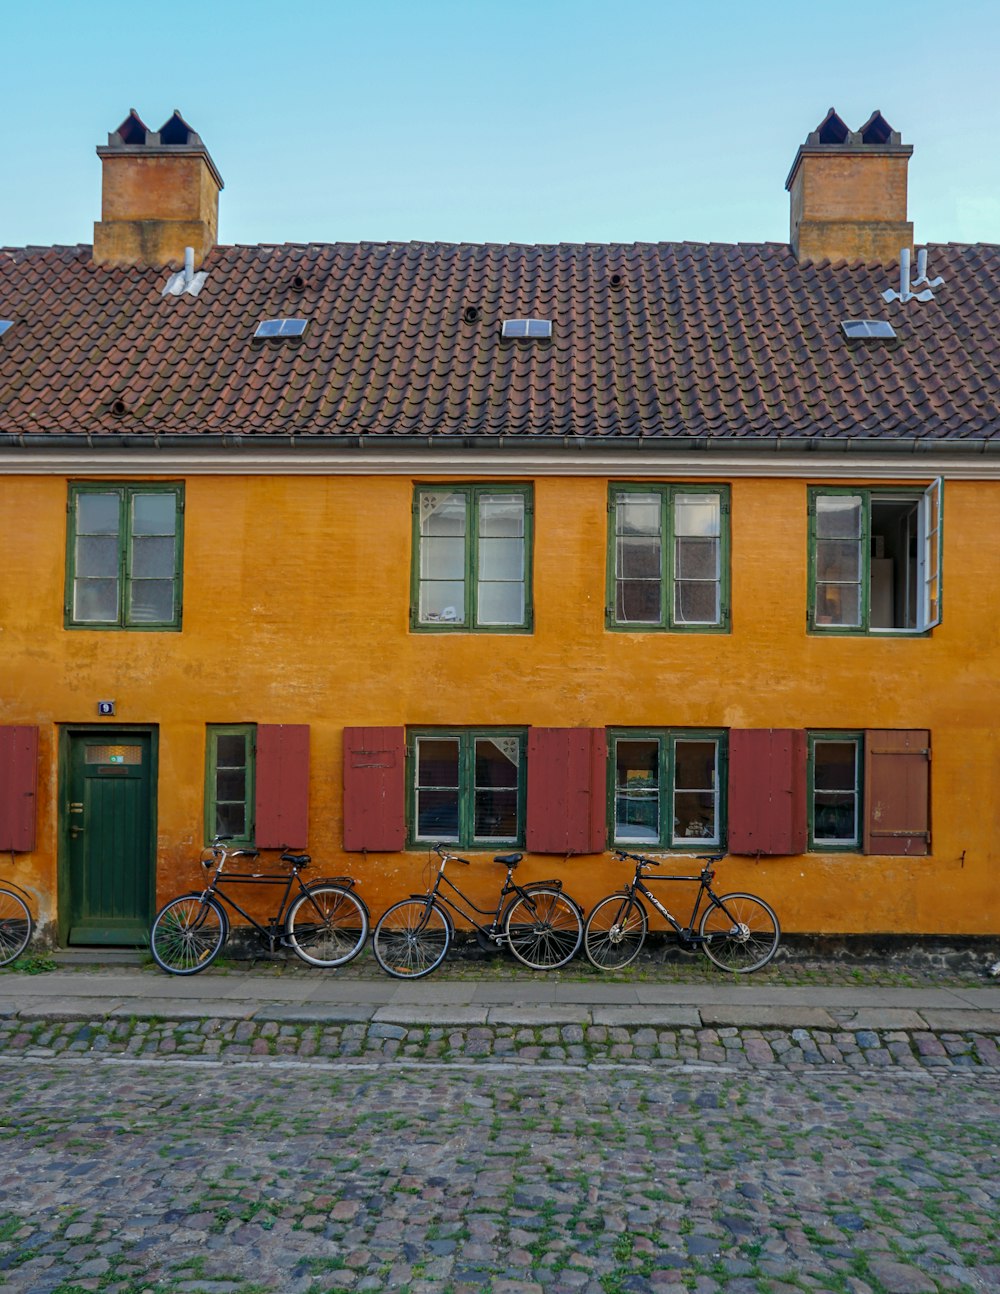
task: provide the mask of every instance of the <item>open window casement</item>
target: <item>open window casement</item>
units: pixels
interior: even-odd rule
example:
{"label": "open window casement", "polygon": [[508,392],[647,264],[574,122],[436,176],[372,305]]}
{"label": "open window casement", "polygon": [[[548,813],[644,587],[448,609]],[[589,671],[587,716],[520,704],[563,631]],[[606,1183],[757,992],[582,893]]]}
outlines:
{"label": "open window casement", "polygon": [[920,505],[920,574],[919,629],[928,630],[941,623],[942,601],[943,537],[942,515],[943,505],[943,478],[936,478],[923,493]]}

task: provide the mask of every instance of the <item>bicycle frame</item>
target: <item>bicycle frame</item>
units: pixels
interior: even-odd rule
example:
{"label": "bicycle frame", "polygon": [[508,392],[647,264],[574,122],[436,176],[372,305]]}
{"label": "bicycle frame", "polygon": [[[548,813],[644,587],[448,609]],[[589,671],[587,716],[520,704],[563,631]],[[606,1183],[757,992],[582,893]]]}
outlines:
{"label": "bicycle frame", "polygon": [[[446,864],[450,861],[456,861],[469,866],[468,860],[441,852],[441,861],[432,888],[424,894],[412,895],[412,899],[425,900],[427,914],[435,901],[445,909],[458,914],[466,920],[482,935],[500,947],[507,941],[506,935],[497,927],[507,899],[514,896],[530,901],[530,892],[513,879],[514,865],[508,865],[507,872],[494,909],[480,909],[445,873]],[[532,886],[563,888],[560,880],[533,882]],[[469,911],[441,890],[442,881],[466,905]],[[489,926],[478,921],[472,912],[481,917],[491,918]]]}
{"label": "bicycle frame", "polygon": [[[618,851],[623,857],[635,860],[637,865],[632,882],[624,887],[624,891],[634,898],[638,893],[646,898],[657,912],[666,920],[680,938],[686,943],[697,945],[710,941],[716,934],[701,936],[695,932],[695,926],[701,906],[703,897],[707,894],[710,903],[732,918],[721,899],[712,888],[711,881],[714,876],[714,869],[704,868],[699,874],[650,874],[643,871],[643,867],[651,865],[648,860],[636,855]],[[695,881],[700,883],[695,898],[691,916],[686,927],[682,925],[648,887],[646,880],[666,882]]]}

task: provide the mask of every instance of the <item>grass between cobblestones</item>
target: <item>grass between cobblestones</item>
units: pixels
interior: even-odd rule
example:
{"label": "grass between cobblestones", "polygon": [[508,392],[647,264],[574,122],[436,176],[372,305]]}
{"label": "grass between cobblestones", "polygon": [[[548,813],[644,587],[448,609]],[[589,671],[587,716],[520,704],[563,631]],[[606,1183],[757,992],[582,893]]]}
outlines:
{"label": "grass between cobblestones", "polygon": [[99,1054],[107,1057],[213,1061],[221,1063],[274,1060],[343,1063],[398,1061],[451,1063],[493,1060],[524,1064],[559,1063],[582,1067],[604,1064],[648,1063],[661,1066],[723,1063],[741,1068],[839,1066],[865,1070],[884,1068],[929,1069],[983,1069],[1000,1071],[1000,1048],[993,1034],[865,1029],[832,1031],[800,1028],[792,1029],[568,1025],[534,1026],[406,1026],[385,1023],[305,1024],[214,1019],[186,1021],[129,1018],[79,1021],[0,1019],[0,1055],[27,1055],[40,1058]]}
{"label": "grass between cobblestones", "polygon": [[998,1074],[985,1069],[941,1070],[910,1083],[897,1071],[665,1069],[619,1065],[579,1073],[569,1066],[506,1068],[386,1065],[277,1071],[266,1063],[223,1070],[158,1063],[96,1065],[91,1057],[26,1066],[0,1061],[6,1098],[0,1140],[18,1171],[0,1183],[0,1284],[21,1294],[344,1294],[388,1290],[417,1294],[961,1294],[998,1288],[1000,1265],[996,1125],[1000,1110]]}

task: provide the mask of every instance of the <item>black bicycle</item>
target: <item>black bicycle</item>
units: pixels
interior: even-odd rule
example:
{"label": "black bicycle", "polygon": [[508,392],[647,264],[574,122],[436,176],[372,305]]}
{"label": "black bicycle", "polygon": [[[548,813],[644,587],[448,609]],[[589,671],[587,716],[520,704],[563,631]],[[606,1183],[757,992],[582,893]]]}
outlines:
{"label": "black bicycle", "polygon": [[[400,901],[386,911],[375,926],[372,950],[381,968],[392,977],[415,979],[432,973],[444,960],[455,934],[452,911],[471,923],[483,948],[507,947],[522,963],[536,970],[553,970],[566,964],[578,952],[583,936],[583,909],[563,891],[560,880],[542,881],[523,886],[514,881],[512,874],[524,855],[517,853],[494,856],[494,861],[508,870],[494,910],[478,908],[444,873],[449,861],[469,866],[469,860],[445,852],[442,845],[434,845],[441,862],[429,892]],[[444,884],[452,894],[442,890]]]}
{"label": "black bicycle", "polygon": [[[686,856],[671,855],[659,859],[615,849],[615,858],[636,862],[633,879],[624,889],[601,900],[587,917],[583,944],[588,959],[597,969],[618,969],[630,964],[640,952],[648,932],[648,915],[638,895],[645,897],[673,929],[682,945],[700,948],[710,960],[723,969],[736,973],[750,973],[766,965],[774,956],[780,940],[780,927],[776,914],[763,899],[748,893],[716,894],[711,885],[715,875],[714,866],[725,854],[695,856],[704,865],[698,874],[652,875],[650,869],[660,868],[666,860]],[[700,882],[688,925],[682,925],[651,892],[645,880]],[[698,918],[704,896],[709,902]]]}
{"label": "black bicycle", "polygon": [[[154,960],[165,972],[186,976],[204,970],[216,959],[229,937],[230,923],[224,904],[242,916],[267,943],[272,954],[277,946],[288,946],[304,961],[313,966],[331,968],[348,964],[363,948],[369,931],[369,912],[363,900],[352,891],[356,881],[349,877],[324,878],[306,885],[298,873],[311,863],[309,854],[283,851],[280,859],[291,867],[287,874],[254,872],[222,874],[229,858],[259,858],[259,850],[226,848],[227,837],[219,836],[201,858],[204,867],[214,869],[206,889],[177,897],[158,911],[151,928],[150,947]],[[225,885],[284,885],[277,913],[263,926],[220,888]]]}

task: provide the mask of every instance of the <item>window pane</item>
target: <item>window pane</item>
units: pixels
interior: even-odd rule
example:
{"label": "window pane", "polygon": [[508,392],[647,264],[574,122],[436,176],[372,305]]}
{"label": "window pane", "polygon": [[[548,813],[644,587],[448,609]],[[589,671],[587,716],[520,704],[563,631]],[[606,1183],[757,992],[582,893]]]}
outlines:
{"label": "window pane", "polygon": [[435,537],[423,537],[420,546],[420,572],[422,579],[464,581],[465,569],[465,542],[463,538]]}
{"label": "window pane", "polygon": [[172,580],[133,580],[129,587],[129,621],[136,624],[143,623],[166,623],[174,618],[174,588]]}
{"label": "window pane", "polygon": [[856,746],[854,742],[841,742],[826,741],[815,743],[815,785],[817,790],[855,790],[856,772]]}
{"label": "window pane", "polygon": [[80,493],[76,497],[76,533],[89,535],[104,534],[118,535],[119,531],[119,496],[115,494]]}
{"label": "window pane", "polygon": [[616,572],[619,577],[625,579],[645,578],[659,580],[661,573],[661,561],[662,547],[658,538],[644,538],[624,537],[617,540]]}
{"label": "window pane", "polygon": [[816,533],[818,538],[860,538],[862,531],[862,496],[821,495],[816,497]]}
{"label": "window pane", "polygon": [[618,497],[616,509],[617,531],[620,536],[658,536],[661,532],[661,508],[659,496],[651,494],[631,494]]}
{"label": "window pane", "polygon": [[481,582],[479,588],[477,616],[479,625],[519,625],[524,623],[525,615],[524,585],[520,583],[489,583]]}
{"label": "window pane", "polygon": [[830,585],[818,584],[816,591],[816,623],[823,624],[857,626],[861,624],[861,594],[860,585]]}
{"label": "window pane", "polygon": [[624,842],[658,842],[660,837],[659,798],[659,743],[655,740],[618,740],[615,746],[615,839]]}
{"label": "window pane", "polygon": [[131,573],[134,578],[160,578],[173,579],[174,570],[175,540],[171,537],[142,537],[134,540],[132,550],[132,569]]}
{"label": "window pane", "polygon": [[422,492],[419,500],[421,536],[464,536],[466,532],[466,499],[463,493],[436,493]]}
{"label": "window pane", "polygon": [[134,494],[132,500],[132,535],[149,535],[172,536],[176,533],[177,499],[173,493],[152,493],[150,494]]}
{"label": "window pane", "polygon": [[817,579],[821,581],[837,581],[858,582],[861,577],[861,546],[859,541],[842,541],[820,540],[817,543]]}
{"label": "window pane", "polygon": [[662,618],[661,585],[658,580],[654,582],[644,581],[618,581],[616,595],[615,619],[620,623],[659,624]]}
{"label": "window pane", "polygon": [[458,838],[458,791],[417,789],[417,836],[427,840],[456,842]]}
{"label": "window pane", "polygon": [[675,545],[675,578],[682,579],[716,580],[719,575],[719,541],[715,539],[689,538],[677,538]]}
{"label": "window pane", "polygon": [[116,623],[118,619],[118,579],[77,579],[74,583],[74,594],[73,619],[83,623]]}
{"label": "window pane", "polygon": [[464,583],[443,581],[437,582],[422,581],[420,586],[418,615],[421,623],[442,623],[465,624],[464,606],[465,594]]}
{"label": "window pane", "polygon": [[487,538],[520,537],[524,536],[524,498],[520,495],[490,495],[481,497],[479,504],[479,539]]}
{"label": "window pane", "polygon": [[709,536],[718,537],[721,533],[721,501],[719,495],[701,494],[677,494],[674,499],[674,532],[676,536]]}
{"label": "window pane", "polygon": [[244,768],[246,764],[246,756],[247,746],[245,734],[219,734],[216,739],[216,762],[217,768]]}
{"label": "window pane", "polygon": [[516,738],[503,738],[499,739],[475,738],[475,778],[477,788],[493,786],[516,788],[518,779],[518,758],[519,746]]}
{"label": "window pane", "polygon": [[247,825],[246,818],[246,806],[242,803],[232,803],[216,802],[216,817],[215,834],[241,838],[245,838]]}
{"label": "window pane", "polygon": [[474,835],[477,840],[507,840],[516,839],[518,832],[517,801],[517,790],[477,790],[475,796],[475,808]]}
{"label": "window pane", "polygon": [[696,741],[678,740],[674,747],[674,813],[673,832],[674,840],[718,840],[717,803],[717,765],[718,749],[716,741]]}
{"label": "window pane", "polygon": [[479,578],[485,580],[502,580],[519,581],[523,579],[524,565],[524,540],[520,538],[509,539],[481,538],[479,545]]}
{"label": "window pane", "polygon": [[75,550],[75,573],[77,578],[98,577],[117,578],[120,548],[116,536],[81,536],[76,539]]}
{"label": "window pane", "polygon": [[718,583],[693,583],[684,581],[675,583],[675,619],[680,624],[718,624],[720,619],[719,587]]}
{"label": "window pane", "polygon": [[245,801],[246,795],[246,769],[217,768],[216,785],[217,799],[223,801]]}

